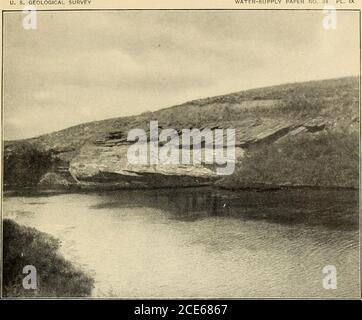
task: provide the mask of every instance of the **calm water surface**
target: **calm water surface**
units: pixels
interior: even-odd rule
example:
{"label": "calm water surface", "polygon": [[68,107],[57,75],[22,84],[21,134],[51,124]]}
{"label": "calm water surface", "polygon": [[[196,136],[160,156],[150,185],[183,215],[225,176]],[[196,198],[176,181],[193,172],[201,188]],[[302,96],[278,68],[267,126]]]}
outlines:
{"label": "calm water surface", "polygon": [[[61,252],[63,256],[92,275],[96,281],[93,296],[143,297],[268,297],[301,296],[317,297],[328,296],[359,296],[358,191],[289,190],[269,192],[244,191],[234,192],[222,192],[207,188],[191,189],[136,191],[118,191],[82,194],[42,195],[4,197],[4,216],[14,219],[19,223],[53,235],[62,241]],[[322,285],[323,274],[322,270],[325,265],[334,265],[337,269],[337,290],[325,290]]]}

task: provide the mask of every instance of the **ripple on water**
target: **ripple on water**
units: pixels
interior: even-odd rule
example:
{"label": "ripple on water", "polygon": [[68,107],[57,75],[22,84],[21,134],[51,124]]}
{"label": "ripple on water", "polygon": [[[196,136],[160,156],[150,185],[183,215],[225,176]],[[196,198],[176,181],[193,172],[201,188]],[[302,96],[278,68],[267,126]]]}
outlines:
{"label": "ripple on water", "polygon": [[[348,192],[341,194],[316,192],[266,193],[232,193],[230,199],[224,194],[221,200],[208,189],[190,190],[125,191],[79,194],[56,195],[44,197],[7,197],[4,202],[4,216],[53,235],[62,241],[61,253],[68,259],[93,275],[96,285],[93,295],[100,296],[143,297],[216,297],[342,296],[359,296],[359,266],[358,227],[355,223],[358,205],[358,195]],[[336,265],[338,272],[338,289],[332,292],[322,288],[323,267],[328,264]]]}

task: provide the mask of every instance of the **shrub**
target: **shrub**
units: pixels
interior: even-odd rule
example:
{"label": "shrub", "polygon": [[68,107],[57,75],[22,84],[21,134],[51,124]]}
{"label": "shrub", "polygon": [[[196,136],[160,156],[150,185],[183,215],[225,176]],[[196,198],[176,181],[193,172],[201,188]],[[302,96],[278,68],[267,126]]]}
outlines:
{"label": "shrub", "polygon": [[[3,295],[9,297],[61,297],[74,296],[78,297],[90,295],[94,282],[92,278],[76,268],[57,253],[60,245],[60,241],[45,233],[40,232],[33,228],[21,226],[9,219],[4,219],[3,224]],[[38,281],[36,290],[27,290],[22,287],[22,281],[25,276],[22,272],[24,266],[31,265],[36,266]]]}
{"label": "shrub", "polygon": [[52,156],[50,152],[42,151],[38,150],[35,146],[28,142],[21,142],[5,148],[4,165],[4,181],[5,185],[27,187],[36,185],[42,177],[52,165]]}

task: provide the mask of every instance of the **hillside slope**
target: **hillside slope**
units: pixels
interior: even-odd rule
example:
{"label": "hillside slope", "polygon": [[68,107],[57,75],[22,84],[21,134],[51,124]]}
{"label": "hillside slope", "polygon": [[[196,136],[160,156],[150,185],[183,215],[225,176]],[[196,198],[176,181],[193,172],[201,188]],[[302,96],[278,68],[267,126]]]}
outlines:
{"label": "hillside slope", "polygon": [[[6,187],[18,187],[40,185],[47,187],[66,187],[73,186],[103,188],[188,186],[215,183],[229,188],[275,186],[317,186],[358,187],[359,134],[359,79],[355,77],[344,78],[282,85],[239,92],[221,96],[196,100],[154,112],[149,112],[136,116],[116,118],[83,124],[34,138],[18,141],[9,141],[5,143],[5,157],[4,177]],[[129,144],[126,140],[128,131],[133,128],[144,128],[147,132],[150,120],[158,120],[160,128],[173,128],[179,130],[186,128],[235,128],[238,160],[236,164],[237,168],[233,175],[221,179],[215,175],[214,168],[206,165],[152,166],[129,166],[125,157]]]}

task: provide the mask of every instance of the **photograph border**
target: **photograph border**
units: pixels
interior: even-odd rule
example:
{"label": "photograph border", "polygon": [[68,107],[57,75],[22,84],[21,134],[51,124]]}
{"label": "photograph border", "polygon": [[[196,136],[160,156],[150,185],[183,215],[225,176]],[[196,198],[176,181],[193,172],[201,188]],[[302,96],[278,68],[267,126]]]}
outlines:
{"label": "photograph border", "polygon": [[[1,256],[0,299],[7,300],[106,300],[182,300],[221,300],[296,300],[302,299],[305,300],[360,300],[360,298],[352,297],[294,297],[227,297],[191,297],[97,297],[3,297],[3,202],[4,158],[4,108],[5,110],[4,101],[4,15],[10,13],[18,13],[24,11],[21,9],[4,9],[0,8],[2,20],[1,27],[2,42],[1,53],[1,140],[1,157],[0,161],[1,167],[1,192],[0,196],[1,206]],[[284,8],[280,9],[272,8],[215,8],[188,8],[114,8],[54,9],[45,9],[37,8],[36,12],[86,12],[99,11],[103,12],[108,11],[322,11],[325,9],[315,8],[292,8]],[[361,216],[361,206],[362,198],[361,185],[362,181],[361,172],[362,167],[361,154],[361,133],[362,129],[361,118],[361,91],[362,77],[361,73],[362,59],[362,39],[361,34],[362,18],[361,9],[354,9],[336,8],[337,12],[359,12],[359,80],[359,156],[359,201],[358,205],[359,243],[359,291],[361,292],[362,288],[361,283],[362,276],[361,263],[361,229],[362,225]]]}

